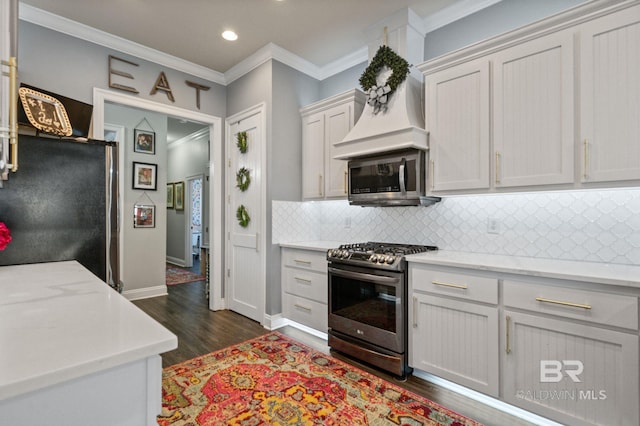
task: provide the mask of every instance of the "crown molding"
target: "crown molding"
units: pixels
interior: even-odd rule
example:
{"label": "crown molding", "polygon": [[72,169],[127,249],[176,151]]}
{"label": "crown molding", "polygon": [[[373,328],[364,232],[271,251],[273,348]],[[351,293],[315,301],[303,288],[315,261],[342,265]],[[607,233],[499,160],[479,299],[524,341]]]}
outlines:
{"label": "crown molding", "polygon": [[168,149],[172,149],[176,148],[185,143],[205,138],[209,139],[209,131],[210,131],[209,127],[205,127],[192,133],[177,140],[168,143],[167,146]]}
{"label": "crown molding", "polygon": [[428,33],[456,21],[500,2],[503,0],[463,0],[447,7],[438,12],[424,18],[423,22],[426,33]]}
{"label": "crown molding", "polygon": [[224,85],[225,79],[224,74],[165,53],[88,26],[34,7],[21,2],[19,9],[19,19],[28,22],[111,49],[125,53],[141,59],[156,63],[209,81]]}
{"label": "crown molding", "polygon": [[225,78],[228,85],[269,60],[276,60],[316,79],[320,79],[320,71],[319,67],[275,44],[270,42],[251,55],[240,62],[231,68],[225,74]]}
{"label": "crown molding", "polygon": [[[154,63],[225,86],[236,80],[269,60],[276,60],[318,80],[323,80],[355,66],[368,61],[368,47],[364,46],[357,50],[324,66],[320,67],[273,43],[269,43],[228,70],[224,74],[134,42],[37,8],[20,2],[19,19],[74,37]],[[463,0],[423,20],[425,33],[429,32],[497,3],[503,0]]]}

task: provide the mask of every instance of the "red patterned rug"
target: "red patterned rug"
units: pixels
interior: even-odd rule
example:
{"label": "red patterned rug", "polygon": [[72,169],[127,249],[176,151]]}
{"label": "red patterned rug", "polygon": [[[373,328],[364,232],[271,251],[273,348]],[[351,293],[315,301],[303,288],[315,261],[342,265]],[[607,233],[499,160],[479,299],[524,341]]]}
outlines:
{"label": "red patterned rug", "polygon": [[435,403],[323,353],[310,348],[276,332],[272,333],[163,369],[163,411],[157,422],[162,426],[233,425],[425,425],[476,426],[480,424],[455,413]]}
{"label": "red patterned rug", "polygon": [[187,283],[192,282],[205,280],[204,276],[176,266],[174,265],[166,264],[166,285],[174,285]]}

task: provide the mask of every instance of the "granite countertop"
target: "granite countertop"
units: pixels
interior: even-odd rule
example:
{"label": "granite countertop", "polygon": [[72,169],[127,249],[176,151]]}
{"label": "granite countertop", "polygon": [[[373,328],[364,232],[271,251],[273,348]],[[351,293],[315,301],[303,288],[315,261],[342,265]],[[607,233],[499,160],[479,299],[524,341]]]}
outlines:
{"label": "granite countertop", "polygon": [[292,242],[278,243],[282,247],[300,249],[312,250],[317,251],[326,251],[333,248],[336,248],[345,243],[333,241],[307,241],[305,242]]}
{"label": "granite countertop", "polygon": [[0,401],[29,392],[142,359],[177,348],[177,337],[125,298],[95,276],[76,261],[0,267]]}
{"label": "granite countertop", "polygon": [[406,257],[408,262],[444,266],[450,266],[477,270],[561,279],[580,281],[636,288],[640,288],[640,266],[550,259],[459,252],[442,250],[410,255]]}

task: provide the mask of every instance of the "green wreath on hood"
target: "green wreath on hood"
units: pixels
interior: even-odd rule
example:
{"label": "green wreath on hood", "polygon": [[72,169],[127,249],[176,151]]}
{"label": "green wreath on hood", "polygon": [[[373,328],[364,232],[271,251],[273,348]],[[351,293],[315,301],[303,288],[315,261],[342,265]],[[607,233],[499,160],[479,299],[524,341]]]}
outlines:
{"label": "green wreath on hood", "polygon": [[[359,79],[361,86],[368,96],[367,103],[374,108],[374,114],[377,114],[380,110],[385,111],[387,102],[391,95],[395,92],[399,85],[405,81],[409,71],[409,65],[407,61],[398,55],[389,46],[381,45],[377,52]],[[377,85],[377,77],[381,70],[385,65],[391,69],[392,73],[383,84]]]}

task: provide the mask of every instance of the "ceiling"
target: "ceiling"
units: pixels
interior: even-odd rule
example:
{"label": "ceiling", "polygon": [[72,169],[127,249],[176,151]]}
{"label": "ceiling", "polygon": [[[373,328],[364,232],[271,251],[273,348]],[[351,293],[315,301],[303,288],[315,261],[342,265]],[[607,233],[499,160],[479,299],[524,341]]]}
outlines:
{"label": "ceiling", "polygon": [[[423,19],[456,8],[474,11],[496,2],[485,0],[179,0],[21,0],[21,4],[26,4],[154,49],[218,72],[223,73],[271,42],[319,67],[327,65],[368,45],[365,31],[368,27],[408,6]],[[240,35],[237,41],[231,42],[221,39],[221,33],[229,28]]]}

